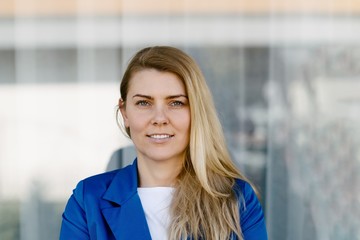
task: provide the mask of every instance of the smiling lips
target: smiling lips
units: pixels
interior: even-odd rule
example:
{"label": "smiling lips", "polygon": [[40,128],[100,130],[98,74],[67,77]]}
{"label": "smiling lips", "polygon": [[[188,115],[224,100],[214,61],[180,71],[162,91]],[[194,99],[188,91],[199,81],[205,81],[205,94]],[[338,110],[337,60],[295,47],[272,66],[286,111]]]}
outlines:
{"label": "smiling lips", "polygon": [[175,135],[165,134],[152,134],[150,135],[146,135],[149,137],[156,140],[161,140],[168,139],[174,136]]}

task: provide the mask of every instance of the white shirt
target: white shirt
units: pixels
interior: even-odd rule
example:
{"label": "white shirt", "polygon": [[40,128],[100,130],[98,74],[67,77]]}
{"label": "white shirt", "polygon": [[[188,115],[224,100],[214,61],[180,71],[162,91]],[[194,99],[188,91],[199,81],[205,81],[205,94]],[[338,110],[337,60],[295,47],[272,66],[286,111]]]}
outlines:
{"label": "white shirt", "polygon": [[168,240],[168,230],[170,222],[170,206],[174,190],[174,188],[170,187],[150,187],[148,188],[138,188],[138,194],[140,198],[145,214],[150,233],[153,240]]}

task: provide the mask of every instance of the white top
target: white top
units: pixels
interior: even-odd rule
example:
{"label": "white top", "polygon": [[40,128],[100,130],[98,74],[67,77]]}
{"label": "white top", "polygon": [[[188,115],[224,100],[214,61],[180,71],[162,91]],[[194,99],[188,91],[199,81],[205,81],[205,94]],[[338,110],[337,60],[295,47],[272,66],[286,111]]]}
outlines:
{"label": "white top", "polygon": [[170,209],[169,209],[171,202],[174,188],[170,187],[150,187],[148,188],[138,188],[138,194],[140,198],[145,214],[145,215],[152,239],[155,240],[168,240],[168,229],[170,222]]}

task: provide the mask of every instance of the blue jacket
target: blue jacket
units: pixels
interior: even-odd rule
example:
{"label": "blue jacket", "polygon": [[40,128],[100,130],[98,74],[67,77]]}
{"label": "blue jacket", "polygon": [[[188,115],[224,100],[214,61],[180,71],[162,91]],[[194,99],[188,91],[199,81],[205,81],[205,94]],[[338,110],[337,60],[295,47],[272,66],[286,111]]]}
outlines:
{"label": "blue jacket", "polygon": [[[138,182],[137,167],[136,159],[133,164],[122,169],[97,175],[80,181],[69,200],[63,214],[63,218],[60,236],[60,240],[84,240],[89,239],[106,240],[110,239],[127,240],[151,240],[150,234],[140,199],[137,193]],[[235,190],[238,196],[242,195],[244,199],[245,207],[241,207],[240,211],[241,217],[241,226],[245,240],[266,240],[267,236],[263,212],[258,200],[254,192],[248,183],[241,180],[237,180],[237,186]]]}

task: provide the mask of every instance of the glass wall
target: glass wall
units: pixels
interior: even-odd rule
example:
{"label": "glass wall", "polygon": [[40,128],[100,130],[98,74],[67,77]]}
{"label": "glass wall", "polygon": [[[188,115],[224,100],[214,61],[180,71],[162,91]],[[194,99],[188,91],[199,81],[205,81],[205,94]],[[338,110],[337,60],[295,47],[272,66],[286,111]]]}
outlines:
{"label": "glass wall", "polygon": [[360,239],[360,234],[359,228],[360,224],[359,204],[360,198],[358,191],[360,182],[359,175],[360,166],[359,137],[360,100],[358,89],[360,89],[358,56],[360,47],[338,44],[331,44],[291,47],[284,47],[280,49],[272,49],[271,58],[272,65],[267,90],[267,95],[269,99],[268,126],[269,151],[267,157],[267,218],[271,235],[275,239]]}
{"label": "glass wall", "polygon": [[211,88],[234,162],[258,187],[266,216],[269,238],[275,240],[320,239],[360,239],[360,153],[358,149],[360,142],[360,19],[360,4],[353,0],[343,1],[253,1],[246,3],[233,0],[213,1],[155,1],[68,1],[43,3],[39,1],[6,0],[0,9],[0,239],[21,239],[34,240],[57,239],[61,221],[61,214],[68,198],[79,180],[118,166],[118,154],[123,155],[124,165],[132,161],[133,151],[128,148],[121,152],[116,151],[132,144],[122,134],[115,123],[115,109],[119,95],[119,84],[123,69],[131,56],[140,48],[152,45],[171,45],[181,48],[194,57],[201,67]]}

